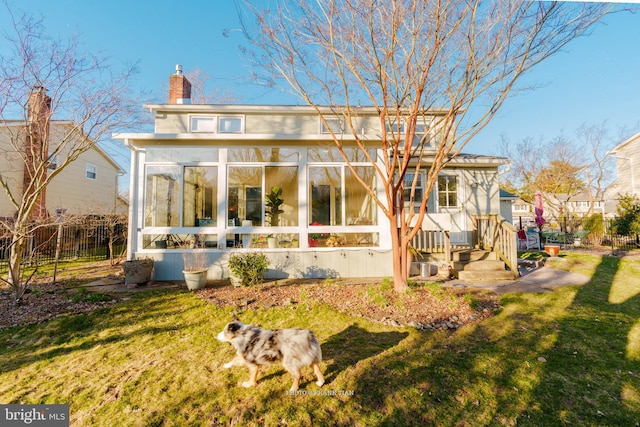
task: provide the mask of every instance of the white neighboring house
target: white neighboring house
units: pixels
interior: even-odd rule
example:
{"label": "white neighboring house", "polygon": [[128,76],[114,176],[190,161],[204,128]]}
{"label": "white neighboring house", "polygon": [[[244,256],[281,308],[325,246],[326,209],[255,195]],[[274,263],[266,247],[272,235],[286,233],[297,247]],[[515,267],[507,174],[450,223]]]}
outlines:
{"label": "white neighboring house", "polygon": [[[83,215],[106,215],[122,210],[122,201],[118,196],[118,177],[125,172],[113,159],[98,146],[94,145],[69,164],[49,183],[39,207],[52,217],[60,213]],[[10,190],[15,198],[21,198],[26,179],[25,162],[21,159],[22,153],[17,153],[12,141],[22,144],[25,151],[27,142],[25,129],[27,125],[24,120],[11,120],[9,121],[0,121],[0,171],[9,183]],[[49,128],[47,133],[49,140],[45,145],[51,150],[71,129],[76,138],[83,138],[79,131],[75,130],[69,121],[49,120]],[[0,217],[9,218],[14,216],[16,212],[5,191],[0,188]],[[63,152],[50,159],[49,170],[54,170],[65,159],[69,152]]]}
{"label": "white neighboring house", "polygon": [[608,152],[611,155],[616,159],[617,180],[607,189],[608,198],[613,199],[618,199],[620,195],[629,194],[640,196],[640,158],[640,133],[638,133],[623,141]]}
{"label": "white neighboring house", "polygon": [[[169,104],[144,106],[155,116],[154,133],[125,133],[113,135],[131,149],[131,173],[128,258],[155,258],[154,278],[160,280],[182,280],[182,254],[199,247],[206,251],[209,265],[208,279],[221,279],[228,276],[227,263],[229,255],[235,252],[260,251],[266,253],[272,263],[266,277],[385,277],[393,274],[390,228],[387,219],[370,195],[356,180],[361,179],[376,190],[378,199],[385,200],[384,191],[370,162],[354,143],[353,135],[343,133],[343,148],[355,169],[355,175],[347,165],[314,108],[303,106],[254,105],[191,105],[189,81],[179,71],[170,77]],[[500,157],[460,154],[439,173],[437,185],[428,197],[428,214],[423,224],[423,230],[445,230],[450,233],[452,244],[472,246],[475,220],[478,215],[497,215],[501,212],[497,169],[508,161]],[[381,149],[379,116],[374,108],[360,107],[356,119],[363,138],[370,147],[368,154],[375,159],[387,154]],[[281,213],[271,214],[266,198],[275,188],[281,188]],[[341,117],[328,118],[328,126],[339,134],[344,128]],[[427,173],[421,171],[417,194],[421,197]],[[423,133],[431,131],[426,125]]]}

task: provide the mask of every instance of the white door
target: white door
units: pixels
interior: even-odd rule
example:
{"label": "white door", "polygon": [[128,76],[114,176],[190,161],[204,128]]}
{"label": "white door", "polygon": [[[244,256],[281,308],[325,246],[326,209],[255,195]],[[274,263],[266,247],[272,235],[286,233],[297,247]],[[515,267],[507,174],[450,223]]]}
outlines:
{"label": "white door", "polygon": [[438,182],[434,191],[435,212],[448,215],[450,219],[450,234],[451,242],[459,244],[466,243],[466,223],[462,205],[462,195],[461,176],[456,173],[446,173],[438,176]]}

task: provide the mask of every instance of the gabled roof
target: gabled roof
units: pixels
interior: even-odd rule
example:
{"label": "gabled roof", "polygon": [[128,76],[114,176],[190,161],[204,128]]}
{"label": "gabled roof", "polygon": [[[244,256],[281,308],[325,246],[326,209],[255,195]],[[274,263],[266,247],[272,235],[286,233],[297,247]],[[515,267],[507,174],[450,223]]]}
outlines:
{"label": "gabled roof", "polygon": [[608,151],[608,154],[616,154],[617,152],[618,151],[635,142],[639,142],[640,144],[640,132],[633,135],[627,139],[623,141]]}

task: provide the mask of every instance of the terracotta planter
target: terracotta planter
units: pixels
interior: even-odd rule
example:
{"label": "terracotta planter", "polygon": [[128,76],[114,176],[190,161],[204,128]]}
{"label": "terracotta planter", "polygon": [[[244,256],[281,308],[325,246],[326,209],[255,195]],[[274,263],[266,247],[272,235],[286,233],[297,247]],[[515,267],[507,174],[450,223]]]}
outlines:
{"label": "terracotta planter", "polygon": [[560,248],[558,245],[545,245],[545,252],[550,256],[554,257],[558,255]]}
{"label": "terracotta planter", "polygon": [[317,239],[313,239],[309,238],[308,241],[309,248],[310,247],[317,247],[318,243],[318,241]]}

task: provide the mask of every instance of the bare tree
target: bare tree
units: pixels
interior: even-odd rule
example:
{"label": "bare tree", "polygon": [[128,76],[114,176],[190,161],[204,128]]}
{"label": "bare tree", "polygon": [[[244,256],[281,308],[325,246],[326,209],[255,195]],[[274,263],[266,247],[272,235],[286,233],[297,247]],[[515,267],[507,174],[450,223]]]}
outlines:
{"label": "bare tree", "polygon": [[191,98],[193,103],[198,104],[227,103],[237,102],[236,96],[229,92],[218,87],[214,87],[213,89],[207,87],[207,84],[213,80],[210,74],[197,67],[192,70],[185,72],[185,75],[191,84]]}
{"label": "bare tree", "polygon": [[[408,268],[406,260],[409,242],[419,232],[426,210],[427,198],[437,180],[438,173],[493,117],[522,75],[534,66],[555,53],[573,39],[579,36],[613,7],[602,4],[498,0],[492,2],[431,0],[300,0],[296,2],[278,2],[274,10],[251,9],[257,26],[242,24],[245,33],[256,50],[245,50],[258,68],[255,77],[269,84],[284,80],[293,93],[313,107],[326,123],[321,105],[333,105],[331,114],[344,118],[346,128],[364,154],[370,145],[355,124],[360,102],[374,107],[378,111],[381,133],[379,147],[389,154],[381,159],[368,157],[385,189],[384,198],[378,199],[376,191],[360,181],[384,212],[391,226],[393,253],[394,287],[398,292],[407,289]],[[422,170],[429,171],[423,198],[414,198],[418,175],[412,180],[405,181],[406,174]],[[416,145],[413,139],[425,123],[432,127]],[[392,132],[393,124],[405,122],[405,129]],[[336,146],[342,150],[341,136],[333,134]],[[405,185],[410,198],[405,208]],[[433,121],[433,111],[439,112]]]}
{"label": "bare tree", "polygon": [[23,276],[22,261],[29,235],[37,224],[47,222],[47,214],[44,204],[44,197],[48,184],[81,154],[120,127],[129,127],[137,123],[140,100],[129,87],[136,67],[126,67],[120,72],[115,73],[108,62],[99,56],[83,52],[75,37],[65,41],[52,40],[45,34],[42,20],[14,10],[5,2],[12,24],[3,34],[11,53],[0,56],[0,126],[3,162],[6,166],[0,172],[0,186],[15,214],[0,223],[10,233],[8,281],[18,303],[28,284]]}

